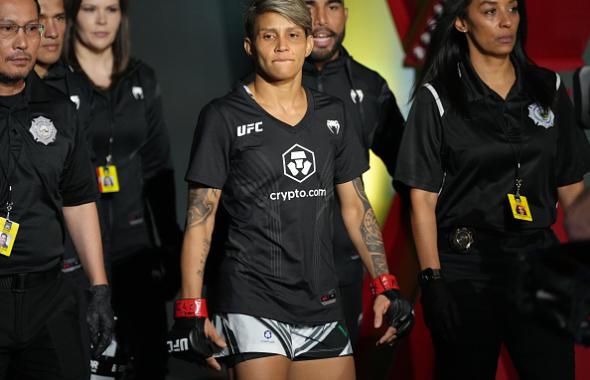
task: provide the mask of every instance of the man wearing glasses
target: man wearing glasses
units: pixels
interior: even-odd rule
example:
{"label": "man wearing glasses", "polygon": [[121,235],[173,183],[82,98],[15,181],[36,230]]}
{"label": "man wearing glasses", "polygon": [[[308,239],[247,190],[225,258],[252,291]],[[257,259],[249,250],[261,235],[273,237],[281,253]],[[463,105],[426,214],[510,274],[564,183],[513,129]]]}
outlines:
{"label": "man wearing glasses", "polygon": [[12,249],[0,256],[0,379],[7,377],[50,380],[83,379],[89,364],[83,360],[76,294],[61,276],[64,228],[67,228],[91,283],[88,320],[94,351],[100,354],[109,343],[112,329],[112,312],[110,308],[110,293],[105,274],[95,201],[98,195],[96,182],[92,172],[82,132],[78,127],[75,106],[59,92],[45,85],[32,70],[36,59],[44,27],[39,22],[39,8],[35,0],[0,0],[0,225],[11,226]]}

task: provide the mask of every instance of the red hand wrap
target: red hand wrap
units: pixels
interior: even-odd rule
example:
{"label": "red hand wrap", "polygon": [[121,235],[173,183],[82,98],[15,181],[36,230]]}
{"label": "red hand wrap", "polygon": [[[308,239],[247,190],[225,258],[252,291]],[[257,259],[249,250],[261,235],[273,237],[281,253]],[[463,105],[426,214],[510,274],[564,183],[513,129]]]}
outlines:
{"label": "red hand wrap", "polygon": [[383,274],[372,280],[370,287],[371,293],[374,297],[386,291],[391,290],[398,290],[400,289],[396,279],[394,275],[388,274]]}
{"label": "red hand wrap", "polygon": [[207,318],[208,314],[206,302],[206,299],[202,298],[193,299],[182,299],[176,300],[175,305],[175,318]]}

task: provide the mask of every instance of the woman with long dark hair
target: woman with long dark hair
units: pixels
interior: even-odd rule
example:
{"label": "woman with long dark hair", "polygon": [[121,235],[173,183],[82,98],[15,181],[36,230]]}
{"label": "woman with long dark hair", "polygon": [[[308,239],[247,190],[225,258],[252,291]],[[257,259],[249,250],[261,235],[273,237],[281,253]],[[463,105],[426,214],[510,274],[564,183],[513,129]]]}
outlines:
{"label": "woman with long dark hair", "polygon": [[[144,63],[130,56],[128,0],[65,0],[66,12],[69,19],[64,53],[71,67],[85,75],[94,90],[93,116],[87,133],[102,195],[99,204],[103,222],[102,228],[105,239],[105,249],[112,264],[113,306],[118,319],[116,333],[119,344],[129,355],[136,379],[165,379],[167,354],[164,345],[166,326],[164,285],[160,280],[162,264],[173,257],[180,247],[181,234],[176,221],[174,179],[170,156],[170,146],[163,116],[159,87],[153,70]],[[177,269],[177,263],[167,268]]]}
{"label": "woman with long dark hair", "polygon": [[435,346],[438,379],[494,379],[501,343],[505,344],[522,379],[574,379],[573,340],[545,327],[541,322],[520,316],[510,301],[510,268],[517,264],[515,259],[559,244],[550,227],[556,219],[556,202],[566,211],[583,189],[583,176],[590,168],[590,154],[586,137],[576,124],[571,104],[558,74],[534,65],[525,53],[526,17],[523,0],[449,0],[444,3],[445,11],[434,33],[431,48],[414,90],[414,101],[403,139],[394,179],[409,188],[412,224],[421,271],[419,275],[425,319]]}

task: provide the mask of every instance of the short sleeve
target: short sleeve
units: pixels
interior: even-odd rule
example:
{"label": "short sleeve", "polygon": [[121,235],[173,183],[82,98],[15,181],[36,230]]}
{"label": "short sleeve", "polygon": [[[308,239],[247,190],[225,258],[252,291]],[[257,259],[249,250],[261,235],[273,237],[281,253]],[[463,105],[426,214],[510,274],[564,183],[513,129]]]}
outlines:
{"label": "short sleeve", "polygon": [[438,105],[433,93],[423,86],[418,92],[410,111],[400,146],[394,177],[394,183],[401,184],[411,188],[416,188],[431,192],[438,192],[441,187],[444,175],[441,153],[442,149],[442,118],[441,113],[442,107]]}
{"label": "short sleeve", "polygon": [[72,115],[71,119],[75,125],[73,132],[73,144],[63,172],[60,184],[60,190],[63,201],[63,206],[70,207],[93,202],[97,200],[99,195],[98,191],[98,187],[93,167],[91,163],[85,132],[79,123],[76,115]]}
{"label": "short sleeve", "polygon": [[201,111],[194,135],[189,162],[189,167],[186,174],[185,179],[190,182],[199,183],[213,188],[222,189],[224,185],[229,172],[229,168],[231,141],[231,135],[226,123],[219,111],[213,104],[209,104]]}
{"label": "short sleeve", "polygon": [[576,118],[571,101],[563,85],[562,84],[558,90],[555,108],[556,126],[558,130],[557,163],[556,171],[557,185],[559,187],[569,185],[581,181],[585,173],[590,172],[590,146],[587,138]]}
{"label": "short sleeve", "polygon": [[335,169],[334,184],[340,184],[345,183],[361,176],[364,172],[368,170],[369,166],[366,158],[366,154],[363,149],[357,133],[353,129],[352,125],[348,125],[345,118],[342,134],[342,138],[336,152],[335,165]]}

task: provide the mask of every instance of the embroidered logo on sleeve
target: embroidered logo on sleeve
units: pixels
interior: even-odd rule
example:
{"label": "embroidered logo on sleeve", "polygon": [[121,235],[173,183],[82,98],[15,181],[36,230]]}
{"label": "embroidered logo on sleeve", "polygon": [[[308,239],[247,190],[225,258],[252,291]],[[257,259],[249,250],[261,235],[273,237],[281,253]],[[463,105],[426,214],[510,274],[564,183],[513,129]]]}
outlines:
{"label": "embroidered logo on sleeve", "polygon": [[528,106],[529,114],[529,118],[533,120],[536,125],[542,126],[545,128],[549,128],[554,126],[555,116],[551,109],[546,110],[537,103],[534,103]]}
{"label": "embroidered logo on sleeve", "polygon": [[31,126],[29,130],[33,137],[35,141],[41,143],[45,145],[49,145],[50,143],[54,142],[56,138],[57,130],[51,120],[42,116],[40,116],[32,120]]}

